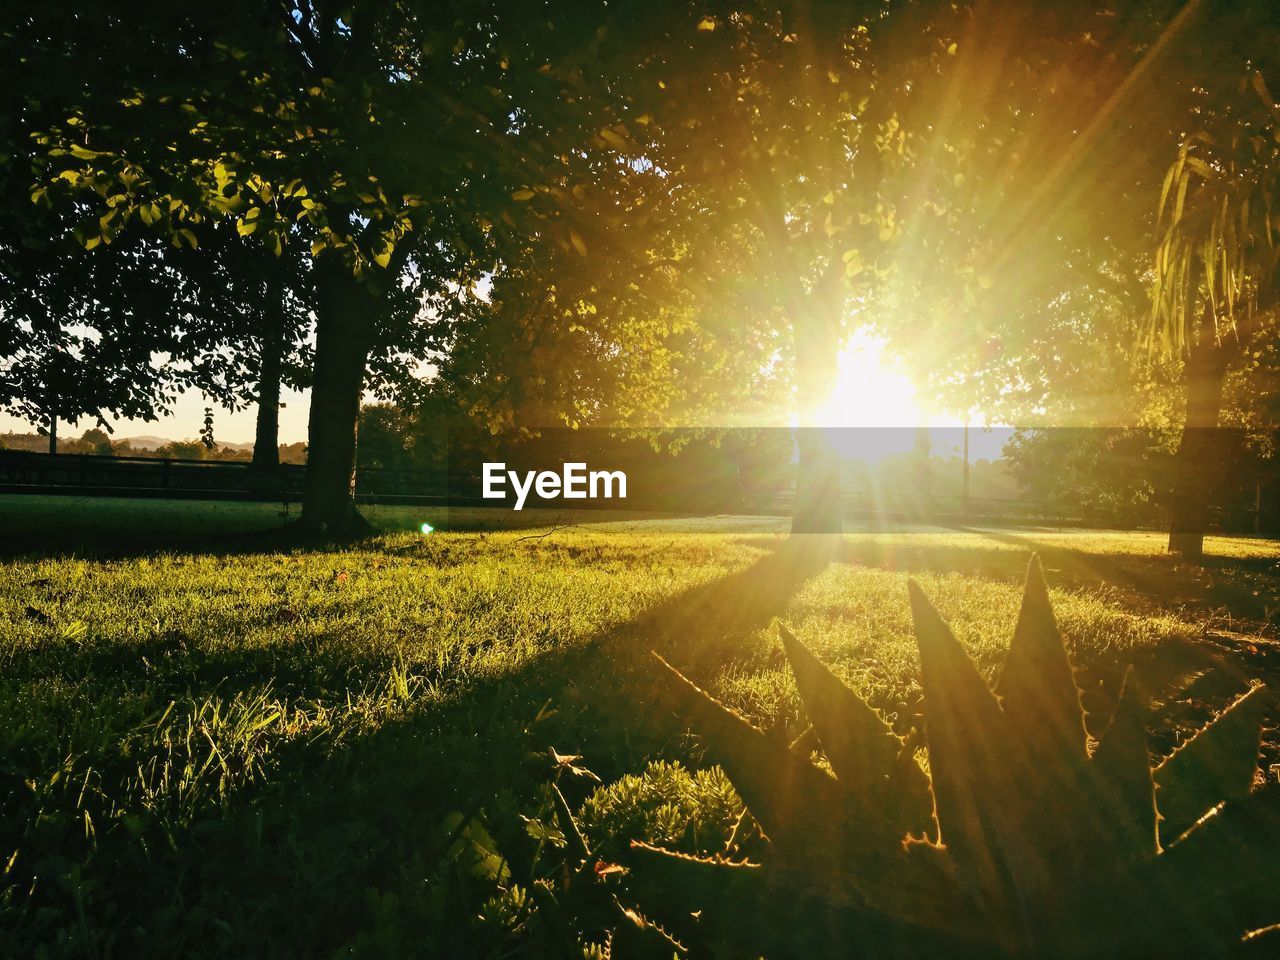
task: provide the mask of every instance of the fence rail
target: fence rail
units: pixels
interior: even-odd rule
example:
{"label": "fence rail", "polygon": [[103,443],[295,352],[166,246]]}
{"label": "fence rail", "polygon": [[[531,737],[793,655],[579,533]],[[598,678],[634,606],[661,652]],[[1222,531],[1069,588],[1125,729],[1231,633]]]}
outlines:
{"label": "fence rail", "polygon": [[[266,478],[253,472],[248,461],[217,461],[45,453],[0,450],[0,492],[103,496],[257,500],[293,503],[301,501],[306,475],[306,465],[285,464]],[[479,490],[478,478],[453,478],[453,485],[445,474],[364,467],[356,473],[356,499],[362,502],[415,505],[481,506],[494,504],[473,496],[458,496],[457,490]],[[987,520],[1011,523],[1077,523],[1081,520],[1055,504],[1014,498],[971,498],[967,503],[958,497],[938,497],[932,502],[928,520],[952,522]],[[844,495],[845,514],[850,517],[877,518],[893,521],[925,521],[925,517],[896,511],[875,503],[867,492],[852,490]],[[733,503],[727,510],[707,503],[708,512],[774,513],[789,514],[795,494],[792,487],[751,503]],[[639,497],[629,501],[582,502],[576,506],[598,506],[616,509],[672,509],[670,504],[648,504]],[[536,503],[532,497],[529,506],[565,506],[561,502]]]}
{"label": "fence rail", "polygon": [[[0,491],[12,493],[69,493],[134,497],[166,497],[200,499],[242,499],[296,502],[301,499],[306,475],[306,465],[284,464],[267,475],[253,471],[249,462],[104,456],[89,454],[51,454],[22,451],[0,451]],[[356,498],[367,501],[421,503],[444,500],[447,490],[441,478],[431,474],[385,469],[362,469],[357,473]]]}

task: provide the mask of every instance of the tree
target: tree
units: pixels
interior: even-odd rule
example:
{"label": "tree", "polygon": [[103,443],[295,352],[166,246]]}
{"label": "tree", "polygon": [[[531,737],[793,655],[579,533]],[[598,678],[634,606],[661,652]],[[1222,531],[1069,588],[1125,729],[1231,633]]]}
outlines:
{"label": "tree", "polygon": [[[859,95],[908,92],[907,71],[887,81],[867,63],[868,24],[879,20],[873,5],[843,13],[831,7],[812,25],[800,10],[748,4],[741,14],[704,18],[678,3],[666,21],[642,4],[620,4],[587,18],[579,10],[500,3],[467,8],[367,3],[338,14],[301,2],[284,10],[232,5],[203,23],[169,12],[159,22],[179,38],[179,69],[136,86],[129,70],[101,85],[112,92],[50,124],[41,141],[48,148],[47,195],[96,196],[100,215],[84,234],[86,247],[108,243],[130,220],[140,219],[190,247],[207,219],[224,217],[277,253],[300,234],[311,240],[317,328],[305,523],[333,534],[361,529],[351,498],[356,416],[370,354],[385,338],[387,299],[411,275],[442,298],[469,284],[484,269],[484,247],[505,232],[586,247],[588,238],[571,215],[576,194],[557,186],[585,154],[596,163],[644,164],[750,215],[757,236],[747,242],[777,281],[775,300],[788,314],[801,405],[808,417],[830,387],[848,276],[858,274],[845,233],[884,241],[896,235],[897,203],[881,185],[903,154],[903,138],[887,94],[863,117]],[[798,529],[823,529],[830,521],[831,469],[817,471],[812,451],[803,457],[824,509],[799,511]],[[707,90],[727,108],[722,116],[698,117]],[[645,89],[668,91],[647,110],[638,92]],[[435,150],[421,149],[421,129],[433,131]],[[940,51],[930,35],[922,45],[926,60]],[[531,199],[532,220],[510,208]]]}
{"label": "tree", "polygon": [[31,234],[0,242],[0,255],[5,261],[0,282],[0,308],[9,331],[0,354],[0,406],[38,425],[49,436],[51,453],[55,448],[58,421],[74,423],[86,417],[104,427],[113,416],[152,418],[176,393],[170,372],[155,361],[155,354],[178,350],[170,320],[182,312],[185,297],[180,279],[167,269],[157,245],[136,238],[122,242],[111,255],[90,261],[68,236]]}
{"label": "tree", "polygon": [[[1200,557],[1209,493],[1216,483],[1223,373],[1257,347],[1255,324],[1267,322],[1265,300],[1274,270],[1267,233],[1272,134],[1270,101],[1254,98],[1257,72],[1269,73],[1275,10],[1269,4],[1169,4],[1137,0],[1104,11],[1081,9],[1038,38],[1019,30],[1010,60],[1031,69],[1048,44],[1060,50],[1042,62],[1055,71],[1047,88],[1005,89],[995,80],[997,113],[987,116],[988,135],[1008,144],[1009,162],[976,166],[967,172],[970,214],[958,235],[1002,237],[990,256],[987,288],[969,302],[941,299],[937,318],[926,312],[899,328],[915,342],[927,337],[946,353],[925,352],[922,364],[949,372],[927,379],[936,393],[963,410],[975,405],[1019,422],[1056,416],[1075,422],[1161,426],[1173,415],[1186,423],[1171,507],[1170,551]],[[1187,396],[1175,401],[1164,388],[1181,375]],[[1151,248],[1157,248],[1155,297],[1150,292]],[[1003,78],[992,57],[982,58],[991,74]],[[1152,213],[1164,179],[1159,224]],[[1181,141],[1180,157],[1170,170],[1168,158]]]}
{"label": "tree", "polygon": [[[900,110],[910,88],[905,79],[945,49],[926,18],[904,8],[882,9],[876,4],[806,5],[761,3],[702,17],[684,37],[665,38],[666,48],[641,63],[652,93],[644,105],[657,119],[646,127],[646,151],[659,167],[701,192],[707,205],[737,212],[743,224],[742,274],[752,277],[784,321],[786,358],[801,426],[811,427],[832,389],[850,302],[870,298],[887,265],[908,203],[901,193],[906,156]],[[793,532],[837,532],[841,525],[838,468],[817,430],[798,433],[800,464]]]}
{"label": "tree", "polygon": [[[84,117],[117,103],[122,71],[133,85],[149,82],[173,65],[174,45],[192,36],[158,9],[145,30],[105,10],[71,12],[53,8],[26,12],[0,28],[0,45],[18,66],[21,82],[7,89],[0,131],[6,146],[0,166],[0,180],[10,211],[0,231],[0,307],[6,324],[0,331],[1,404],[47,429],[53,449],[59,419],[90,417],[103,426],[115,416],[155,419],[182,390],[195,389],[232,408],[248,400],[261,379],[259,365],[244,359],[269,341],[271,291],[263,289],[264,257],[246,258],[246,244],[232,229],[216,230],[210,222],[201,226],[202,250],[167,244],[149,229],[158,212],[148,207],[128,222],[113,205],[104,213],[76,192],[55,203],[47,185],[32,185],[32,170],[43,170],[51,155],[75,161],[95,154],[78,142],[63,149],[49,145],[46,131],[53,123],[81,129]],[[303,319],[295,308],[306,286],[288,281],[294,308],[280,335],[293,341],[277,360],[287,381],[295,382]],[[65,71],[67,57],[76,58],[78,70]],[[100,56],[105,44],[120,58]],[[275,453],[274,432],[264,448]]]}
{"label": "tree", "polygon": [[[3,354],[8,375],[1,404],[39,425],[56,443],[57,422],[89,417],[104,427],[115,416],[155,419],[182,390],[197,390],[231,409],[257,399],[265,383],[272,398],[260,405],[260,424],[270,412],[270,427],[262,446],[273,454],[277,443],[275,417],[281,382],[299,383],[306,326],[305,277],[283,278],[288,260],[244,256],[244,240],[204,229],[208,244],[197,251],[175,250],[136,228],[118,236],[107,250],[87,252],[73,239],[68,221],[48,211],[20,206],[0,251],[6,269],[0,285],[0,308],[14,328]],[[261,267],[273,268],[265,279]]]}
{"label": "tree", "polygon": [[94,454],[108,456],[113,453],[110,439],[106,433],[100,429],[94,428],[85,431],[80,439],[80,443],[89,449],[86,451]]}
{"label": "tree", "polygon": [[1077,509],[1086,520],[1126,527],[1147,525],[1162,515],[1164,494],[1172,474],[1172,438],[1169,431],[1128,428],[1067,427],[1017,431],[1003,450],[1018,483],[1036,499],[1063,508]]}
{"label": "tree", "polygon": [[423,469],[426,465],[416,462],[414,456],[414,419],[411,413],[394,404],[388,403],[363,405],[360,412],[359,429],[360,441],[358,450],[359,466],[365,468],[405,470]]}
{"label": "tree", "polygon": [[410,292],[442,303],[480,277],[488,237],[507,228],[501,214],[571,153],[566,147],[614,150],[596,136],[600,115],[579,126],[590,91],[579,91],[582,52],[596,28],[569,9],[518,4],[360,3],[339,11],[302,1],[278,7],[232,3],[203,21],[169,11],[158,19],[170,58],[179,50],[180,68],[164,75],[123,67],[102,85],[113,92],[49,125],[41,140],[50,161],[43,174],[51,200],[68,193],[96,199],[98,228],[85,232],[86,247],[104,244],[135,218],[190,247],[199,243],[197,229],[210,219],[226,218],[277,256],[287,243],[310,242],[317,322],[304,525],[339,536],[364,529],[352,500],[356,419],[370,358],[376,375],[400,342],[419,350],[438,336],[431,324],[402,325],[393,301]]}
{"label": "tree", "polygon": [[587,155],[542,188],[574,196],[577,201],[566,229],[552,233],[535,223],[530,235],[495,246],[497,264],[486,296],[468,298],[462,306],[446,356],[440,362],[441,384],[461,409],[491,432],[525,434],[546,427],[637,429],[784,423],[785,394],[777,365],[768,363],[782,349],[775,306],[757,294],[755,281],[739,268],[752,237],[743,234],[734,214],[706,206],[699,193],[651,162],[618,164]]}
{"label": "tree", "polygon": [[213,221],[200,228],[198,248],[176,248],[172,254],[175,268],[192,284],[199,307],[183,317],[183,369],[179,372],[185,388],[194,389],[233,410],[254,403],[257,408],[252,464],[254,481],[269,485],[277,483],[280,397],[283,386],[302,387],[309,385],[311,353],[307,338],[311,328],[311,307],[314,297],[310,275],[310,260],[297,243],[281,250],[280,256],[264,255],[261,244],[239,235],[229,224]]}
{"label": "tree", "polygon": [[[0,192],[7,212],[0,231],[0,406],[39,425],[55,450],[58,421],[91,417],[101,424],[114,415],[149,417],[172,396],[166,375],[152,361],[153,355],[175,345],[168,323],[182,308],[183,291],[164,264],[161,246],[131,231],[108,257],[87,261],[71,233],[86,209],[55,211],[32,204],[32,170],[45,153],[31,135],[52,122],[65,120],[72,87],[91,99],[99,96],[95,82],[105,61],[104,46],[112,39],[150,49],[151,34],[109,36],[64,7],[25,10],[0,26],[0,55],[14,67],[14,81],[0,90]],[[71,45],[82,48],[76,70],[65,69]]]}
{"label": "tree", "polygon": [[[1116,137],[1100,139],[1094,113],[1107,116],[1133,70],[1147,67],[1142,46],[1156,48],[1166,3],[1134,3],[1117,16],[1112,4],[1037,7],[1015,4],[926,3],[742,4],[704,16],[686,38],[658,36],[654,55],[637,57],[649,92],[636,105],[654,119],[644,126],[642,154],[713,207],[738,210],[747,236],[740,266],[784,316],[789,341],[786,354],[800,424],[815,424],[832,391],[842,339],[852,324],[875,326],[921,356],[916,369],[937,384],[963,379],[964,358],[988,348],[993,337],[984,315],[998,283],[1007,305],[1045,278],[1037,273],[1057,253],[1081,242],[1106,206],[1102,200],[1077,222],[1062,223],[1061,207],[1080,198],[1080,170],[1101,181],[1100,165],[1088,162],[1090,148],[1115,145]],[[840,529],[837,467],[818,430],[800,432],[800,479],[793,530],[802,533]]]}
{"label": "tree", "polygon": [[[1170,521],[1169,551],[1193,561],[1202,559],[1214,465],[1221,459],[1219,425],[1228,369],[1253,350],[1256,337],[1275,335],[1275,312],[1280,306],[1275,194],[1280,178],[1280,106],[1272,98],[1267,78],[1280,81],[1280,61],[1265,41],[1239,52],[1226,79],[1239,81],[1213,91],[1199,112],[1197,128],[1185,139],[1161,189],[1150,339],[1185,357],[1186,416],[1177,462]],[[1276,29],[1275,9],[1250,5],[1248,23],[1267,37]]]}

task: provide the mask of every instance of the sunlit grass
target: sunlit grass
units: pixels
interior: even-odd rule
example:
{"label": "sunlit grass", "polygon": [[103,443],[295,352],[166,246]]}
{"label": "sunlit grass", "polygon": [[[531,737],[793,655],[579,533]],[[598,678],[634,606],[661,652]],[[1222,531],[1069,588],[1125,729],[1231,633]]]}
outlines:
{"label": "sunlit grass", "polygon": [[[779,615],[793,632],[850,684],[859,695],[879,708],[904,732],[919,713],[919,663],[910,611],[906,602],[907,573],[834,565],[806,584]],[[1059,623],[1074,660],[1084,663],[1119,662],[1140,649],[1195,636],[1203,624],[1176,615],[1138,615],[1094,592],[1053,590],[1052,597]],[[1021,585],[957,573],[913,573],[992,684],[1002,666],[1021,601]],[[780,647],[773,627],[761,629],[743,643],[742,652],[713,683],[713,689],[763,726],[785,726],[793,737],[803,730],[796,687],[779,655]]]}
{"label": "sunlit grass", "polygon": [[[332,951],[348,934],[244,914],[230,888],[248,871],[288,869],[288,898],[343,917],[342,930],[371,922],[363,890],[413,890],[412,874],[395,872],[421,853],[396,824],[409,817],[434,825],[452,809],[480,803],[499,826],[530,802],[546,769],[526,759],[549,746],[575,750],[606,777],[642,770],[651,749],[643,734],[646,704],[630,702],[626,679],[653,674],[647,650],[657,649],[757,723],[796,736],[806,725],[771,622],[780,618],[903,733],[919,722],[918,664],[905,588],[909,575],[921,582],[989,678],[997,674],[1018,607],[1020,578],[1031,548],[1043,552],[1063,633],[1089,683],[1112,683],[1129,657],[1195,639],[1228,615],[1237,629],[1260,630],[1276,543],[1212,537],[1209,552],[1257,565],[1205,573],[1168,562],[1156,534],[1043,530],[849,532],[841,553],[821,563],[787,543],[783,518],[671,518],[591,511],[580,516],[377,508],[368,512],[386,532],[346,550],[296,550],[266,541],[237,552],[206,552],[229,533],[280,527],[276,506],[4,499],[0,508],[23,507],[7,531],[33,533],[0,568],[0,861],[17,856],[0,887],[2,918],[22,922],[27,944],[84,935],[100,945],[124,919],[142,931],[135,895],[113,881],[116,859],[133,861],[141,879],[183,919],[191,897],[222,923],[210,954],[273,938],[295,951]],[[72,521],[89,532],[82,547],[60,549],[47,532]],[[30,914],[27,903],[56,906],[50,914]],[[675,740],[658,741],[668,755],[685,749]],[[85,909],[88,935],[71,919]]]}

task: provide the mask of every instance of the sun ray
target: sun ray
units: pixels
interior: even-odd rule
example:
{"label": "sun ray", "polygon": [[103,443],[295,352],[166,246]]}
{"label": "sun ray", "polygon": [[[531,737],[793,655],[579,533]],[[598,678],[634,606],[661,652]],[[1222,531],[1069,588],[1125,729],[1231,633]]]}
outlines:
{"label": "sun ray", "polygon": [[827,401],[817,412],[817,425],[826,428],[893,428],[908,429],[924,425],[926,419],[917,401],[917,392],[910,379],[885,356],[886,340],[865,327],[853,332],[839,353],[836,385]]}

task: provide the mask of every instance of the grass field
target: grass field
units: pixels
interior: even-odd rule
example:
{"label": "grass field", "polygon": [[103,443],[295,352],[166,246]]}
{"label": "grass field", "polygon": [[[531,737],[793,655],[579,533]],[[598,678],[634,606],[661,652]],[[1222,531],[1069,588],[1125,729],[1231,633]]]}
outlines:
{"label": "grass field", "polygon": [[[1157,533],[926,528],[850,533],[837,548],[787,541],[785,520],[766,518],[647,518],[595,511],[578,515],[370,508],[381,535],[345,550],[293,550],[278,541],[278,505],[1,497],[0,522],[0,955],[65,957],[224,956],[519,956],[522,920],[494,899],[495,881],[533,858],[548,780],[560,770],[548,749],[576,755],[607,783],[659,757],[699,765],[698,747],[666,709],[648,651],[654,649],[764,728],[797,737],[806,726],[771,623],[781,618],[905,734],[919,722],[918,666],[905,587],[909,575],[922,585],[990,678],[999,669],[1018,608],[1021,578],[1033,549],[1043,557],[1059,621],[1077,664],[1091,722],[1108,719],[1125,665],[1133,663],[1154,704],[1152,746],[1162,751],[1256,676],[1275,681],[1280,665],[1272,620],[1280,611],[1280,543],[1212,537],[1203,569],[1171,562]],[[500,850],[510,863],[489,869],[456,856],[460,821],[477,851]],[[564,783],[573,804],[584,802],[594,784],[577,777]],[[1275,730],[1266,731],[1265,764],[1280,762]]]}

